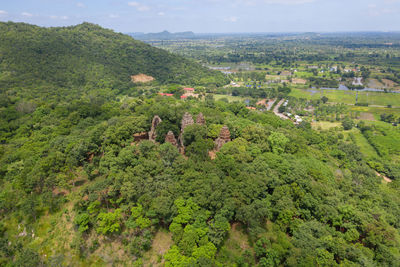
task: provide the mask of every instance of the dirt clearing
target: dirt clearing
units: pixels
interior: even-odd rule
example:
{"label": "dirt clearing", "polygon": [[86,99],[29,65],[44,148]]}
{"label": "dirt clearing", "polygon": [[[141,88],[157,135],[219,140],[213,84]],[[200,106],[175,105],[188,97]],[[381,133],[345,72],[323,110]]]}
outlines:
{"label": "dirt clearing", "polygon": [[300,84],[304,85],[308,82],[304,79],[296,78],[293,78],[292,81],[293,84]]}
{"label": "dirt clearing", "polygon": [[368,113],[362,112],[364,113],[360,113],[360,119],[363,120],[375,121],[375,118],[373,114],[372,113]]}
{"label": "dirt clearing", "polygon": [[390,88],[391,87],[395,87],[397,85],[394,81],[387,79],[382,79],[382,83],[383,82],[385,86]]}
{"label": "dirt clearing", "polygon": [[155,80],[154,77],[147,75],[143,74],[140,74],[136,75],[132,75],[131,78],[132,82],[137,83],[147,83]]}

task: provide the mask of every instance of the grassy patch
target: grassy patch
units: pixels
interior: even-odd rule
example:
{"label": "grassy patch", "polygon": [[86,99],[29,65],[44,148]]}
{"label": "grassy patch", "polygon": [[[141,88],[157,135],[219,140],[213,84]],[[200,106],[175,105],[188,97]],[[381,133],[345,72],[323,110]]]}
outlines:
{"label": "grassy patch", "polygon": [[156,233],[156,234],[153,240],[151,249],[144,254],[143,257],[143,261],[146,267],[147,266],[163,266],[163,261],[162,257],[169,249],[172,245],[173,243],[172,238],[172,234],[165,230],[161,230]]}
{"label": "grassy patch", "polygon": [[224,98],[228,99],[229,102],[239,101],[243,101],[245,99],[244,97],[236,96],[223,95],[215,94],[214,97],[215,100],[220,100]]}
{"label": "grassy patch", "polygon": [[225,262],[229,266],[235,266],[238,259],[242,257],[244,253],[251,255],[251,260],[255,259],[253,258],[254,252],[252,248],[251,248],[249,243],[248,236],[245,232],[243,225],[239,223],[233,223],[231,226],[231,230],[229,231],[229,235],[223,246],[221,248],[217,258],[218,258],[220,262]]}
{"label": "grassy patch", "polygon": [[378,155],[375,149],[371,146],[367,140],[360,131],[359,129],[355,128],[354,127],[351,131],[352,135],[353,134],[356,144],[356,145],[360,147],[360,152],[365,156],[368,158],[371,158],[378,157]]}
{"label": "grassy patch", "polygon": [[339,122],[331,122],[323,121],[320,121],[316,122],[312,122],[312,128],[315,130],[328,130],[332,128],[339,127],[341,127],[341,123]]}

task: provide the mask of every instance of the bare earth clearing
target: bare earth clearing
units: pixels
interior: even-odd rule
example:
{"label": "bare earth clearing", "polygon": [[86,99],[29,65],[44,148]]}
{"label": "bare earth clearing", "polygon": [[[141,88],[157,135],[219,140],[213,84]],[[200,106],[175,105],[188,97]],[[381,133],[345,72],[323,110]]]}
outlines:
{"label": "bare earth clearing", "polygon": [[298,78],[293,78],[292,81],[293,84],[300,84],[304,85],[308,82],[304,79]]}
{"label": "bare earth clearing", "polygon": [[382,81],[385,85],[387,87],[392,88],[390,87],[395,87],[397,85],[394,81],[387,79],[382,79]]}
{"label": "bare earth clearing", "polygon": [[372,113],[368,113],[364,112],[360,114],[360,119],[362,120],[366,120],[375,121],[375,118],[373,114]]}
{"label": "bare earth clearing", "polygon": [[137,83],[146,83],[156,80],[151,76],[143,74],[139,74],[137,75],[132,75],[131,78],[132,82]]}
{"label": "bare earth clearing", "polygon": [[381,83],[376,79],[369,79],[368,82],[368,87],[372,88],[376,88],[381,89],[385,87],[385,85]]}

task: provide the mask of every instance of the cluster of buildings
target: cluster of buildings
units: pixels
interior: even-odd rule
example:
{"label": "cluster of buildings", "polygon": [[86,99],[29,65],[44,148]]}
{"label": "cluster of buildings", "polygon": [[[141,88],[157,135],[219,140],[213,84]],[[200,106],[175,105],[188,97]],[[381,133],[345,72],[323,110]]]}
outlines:
{"label": "cluster of buildings", "polygon": [[285,113],[285,115],[291,119],[291,120],[295,122],[295,124],[298,124],[302,122],[304,120],[298,115],[294,115],[293,117],[293,114],[289,113]]}
{"label": "cluster of buildings", "polygon": [[[200,95],[195,93],[195,89],[193,88],[184,88],[183,91],[184,89],[184,94],[179,98],[184,99],[185,99],[189,97],[193,97],[198,98],[199,96]],[[169,93],[160,93],[162,92],[158,93],[159,95],[164,96],[172,96],[175,94]]]}

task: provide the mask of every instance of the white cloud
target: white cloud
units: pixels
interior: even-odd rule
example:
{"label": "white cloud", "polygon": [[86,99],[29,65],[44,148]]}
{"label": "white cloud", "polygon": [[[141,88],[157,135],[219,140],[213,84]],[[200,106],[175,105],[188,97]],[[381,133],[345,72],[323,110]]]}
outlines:
{"label": "white cloud", "polygon": [[159,17],[160,16],[164,16],[166,14],[163,12],[158,12]]}
{"label": "white cloud", "polygon": [[140,4],[142,3],[134,2],[128,2],[128,5],[134,7],[139,11],[141,11],[141,12],[150,10],[150,7],[146,5]]}
{"label": "white cloud", "polygon": [[33,15],[33,14],[26,12],[22,12],[21,15],[27,17],[32,17]]}
{"label": "white cloud", "polygon": [[49,16],[51,19],[56,19],[67,20],[70,18],[67,16],[60,16],[53,15]]}
{"label": "white cloud", "polygon": [[231,23],[236,22],[238,21],[238,17],[232,16],[231,17],[225,18],[224,21],[227,22],[233,22]]}
{"label": "white cloud", "polygon": [[136,7],[140,5],[138,2],[129,2],[128,4],[129,6],[133,6]]}
{"label": "white cloud", "polygon": [[80,8],[85,8],[86,7],[84,3],[79,2],[75,5]]}
{"label": "white cloud", "polygon": [[150,7],[146,6],[142,6],[137,9],[140,11],[146,11],[150,10]]}
{"label": "white cloud", "polygon": [[0,10],[0,16],[2,15],[6,15],[9,13],[3,10]]}
{"label": "white cloud", "polygon": [[121,17],[117,14],[109,14],[109,18],[115,19],[113,18],[118,18]]}

